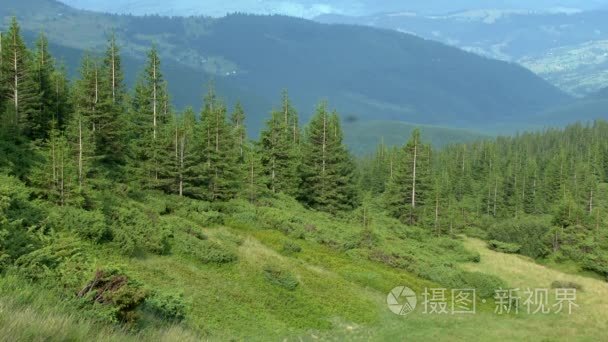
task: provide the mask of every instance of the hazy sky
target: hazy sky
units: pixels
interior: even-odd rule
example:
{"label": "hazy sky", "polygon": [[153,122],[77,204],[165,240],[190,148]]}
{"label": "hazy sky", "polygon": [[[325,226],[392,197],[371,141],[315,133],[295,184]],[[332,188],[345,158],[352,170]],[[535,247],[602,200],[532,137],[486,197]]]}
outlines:
{"label": "hazy sky", "polygon": [[181,15],[201,15],[221,16],[227,13],[236,12],[261,13],[279,13],[309,18],[322,14],[333,13],[351,15],[360,15],[373,14],[381,12],[410,11],[425,13],[443,13],[471,9],[489,8],[510,9],[524,9],[539,10],[560,7],[587,9],[608,6],[608,0],[173,0],[169,1],[165,0],[60,0],[67,4],[79,8],[119,13]]}

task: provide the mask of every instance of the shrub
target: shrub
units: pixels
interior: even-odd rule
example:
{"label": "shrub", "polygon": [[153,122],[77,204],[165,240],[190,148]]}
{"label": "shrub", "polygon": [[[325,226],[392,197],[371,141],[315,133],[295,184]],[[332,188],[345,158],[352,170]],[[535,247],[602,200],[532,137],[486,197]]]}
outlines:
{"label": "shrub", "polygon": [[197,224],[205,227],[217,225],[220,225],[224,223],[224,215],[217,211],[213,210],[211,204],[207,202],[197,201],[192,201],[186,203],[180,208],[175,211],[175,215],[185,218],[189,219]]}
{"label": "shrub", "polygon": [[518,220],[509,220],[500,222],[494,225],[489,229],[488,234],[489,239],[511,244],[516,244],[522,247],[517,252],[533,258],[545,257],[549,252],[550,246],[544,238],[551,229],[551,224],[544,219],[526,217]]}
{"label": "shrub", "polygon": [[492,240],[488,242],[488,248],[495,251],[502,253],[511,254],[516,254],[520,252],[522,248],[522,246],[517,244],[509,243],[507,243],[495,240]]}
{"label": "shrub", "polygon": [[291,255],[299,253],[302,251],[302,248],[298,245],[294,243],[289,241],[289,242],[284,243],[282,251],[286,254],[289,255]]}
{"label": "shrub", "polygon": [[282,270],[274,266],[268,265],[264,267],[264,276],[267,281],[272,284],[279,287],[292,291],[296,289],[299,284],[298,280],[288,271]]}
{"label": "shrub", "polygon": [[50,226],[57,230],[67,229],[74,232],[83,238],[93,242],[98,243],[111,240],[112,237],[111,230],[106,224],[104,215],[98,211],[91,212],[81,209],[69,207],[59,207],[52,210],[48,218],[48,222]]}
{"label": "shrub", "polygon": [[218,234],[217,233],[217,237],[220,241],[225,242],[231,244],[235,246],[240,246],[245,242],[244,238],[238,235],[234,234],[230,232],[222,232]]}
{"label": "shrub", "polygon": [[22,256],[15,261],[15,265],[19,273],[26,278],[36,281],[46,280],[50,281],[58,275],[54,272],[61,264],[70,260],[76,260],[80,263],[84,263],[79,241],[73,238],[59,238],[42,248],[33,251],[27,254]]}
{"label": "shrub", "polygon": [[198,259],[204,263],[208,263],[223,264],[234,262],[238,259],[237,255],[232,251],[222,246],[217,243],[206,240],[208,241],[201,241],[202,248],[196,255],[197,259]]}
{"label": "shrub", "polygon": [[139,317],[137,312],[141,304],[143,304],[150,293],[137,282],[131,280],[122,272],[116,268],[108,268],[110,269],[97,270],[92,280],[87,283],[77,294],[78,297],[101,307],[99,311],[100,316],[114,322],[134,323]]}
{"label": "shrub", "polygon": [[490,298],[494,296],[496,290],[507,287],[503,280],[497,277],[478,272],[463,271],[456,268],[444,266],[431,266],[431,267],[424,269],[420,272],[420,276],[452,289],[476,289],[476,295],[482,298]]}
{"label": "shrub", "polygon": [[112,231],[119,248],[127,255],[133,255],[139,251],[147,251],[155,254],[164,255],[170,253],[170,247],[169,240],[171,236],[170,230],[168,230],[164,223],[161,223],[158,217],[154,214],[147,214],[134,208],[126,208],[120,207],[112,213],[113,219]]}
{"label": "shrub", "polygon": [[498,277],[478,272],[470,272],[466,271],[462,273],[464,288],[470,288],[476,290],[476,294],[481,298],[490,298],[494,297],[496,290],[502,289],[507,287],[504,281]]}
{"label": "shrub", "polygon": [[581,290],[583,289],[582,285],[579,284],[574,282],[568,281],[553,281],[551,285],[552,290],[553,289],[572,289]]}
{"label": "shrub", "polygon": [[208,240],[199,240],[189,236],[182,239],[180,239],[178,246],[182,255],[193,258],[205,264],[225,264],[235,262],[238,258],[235,252],[215,242]]}
{"label": "shrub", "polygon": [[605,277],[608,282],[608,256],[596,254],[591,254],[586,257],[583,263],[583,269],[590,271],[595,272]]}
{"label": "shrub", "polygon": [[187,306],[184,300],[183,294],[174,294],[156,293],[146,299],[145,304],[146,309],[154,314],[158,317],[164,320],[175,321],[182,321],[186,316]]}

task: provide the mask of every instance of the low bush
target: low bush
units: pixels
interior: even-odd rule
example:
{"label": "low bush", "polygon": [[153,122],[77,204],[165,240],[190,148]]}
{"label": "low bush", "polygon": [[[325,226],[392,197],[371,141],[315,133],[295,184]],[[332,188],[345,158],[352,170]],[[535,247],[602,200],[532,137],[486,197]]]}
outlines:
{"label": "low bush", "polygon": [[238,256],[233,250],[213,241],[207,240],[200,240],[189,236],[185,236],[180,238],[178,243],[176,245],[182,255],[192,258],[206,264],[225,264],[234,262],[238,260]]}
{"label": "low bush", "polygon": [[219,225],[224,224],[224,215],[218,211],[214,210],[210,203],[201,201],[189,201],[183,203],[185,204],[175,210],[174,215],[191,220],[193,222],[204,227]]}
{"label": "low bush", "polygon": [[583,290],[583,286],[575,282],[569,281],[553,281],[551,285],[552,290],[553,289],[575,289],[580,291]]}
{"label": "low bush", "polygon": [[112,218],[113,223],[112,230],[114,237],[114,241],[119,249],[126,255],[134,255],[139,252],[143,251],[161,255],[167,255],[170,251],[169,239],[171,238],[171,232],[160,220],[155,214],[145,213],[135,208],[129,208],[121,207],[112,212]]}
{"label": "low bush", "polygon": [[599,274],[605,277],[608,282],[608,255],[602,255],[598,253],[596,254],[591,254],[586,257],[583,263],[583,269],[594,272]]}
{"label": "low bush", "polygon": [[73,238],[67,238],[57,237],[46,246],[33,251],[18,258],[15,262],[16,269],[18,273],[28,279],[35,281],[40,281],[44,280],[50,283],[58,280],[56,276],[61,276],[55,270],[63,264],[73,260],[80,264],[85,263],[81,248],[81,243],[77,240]]}
{"label": "low bush", "polygon": [[546,218],[525,217],[515,220],[507,220],[495,224],[488,230],[488,239],[521,246],[520,251],[514,252],[534,258],[544,257],[550,252],[550,245],[545,237],[551,229],[551,225]]}
{"label": "low bush", "polygon": [[51,211],[47,220],[49,226],[58,231],[67,229],[75,233],[79,236],[95,243],[99,243],[109,241],[113,238],[111,230],[107,225],[103,213],[96,211],[91,212],[82,209],[69,207],[58,207]]}
{"label": "low bush", "polygon": [[267,281],[272,284],[279,287],[292,291],[296,289],[299,285],[299,281],[289,272],[281,269],[275,266],[268,265],[264,267],[264,276]]}
{"label": "low bush", "polygon": [[93,304],[99,307],[98,314],[100,318],[104,318],[114,323],[122,322],[125,323],[135,323],[139,317],[138,311],[149,295],[149,291],[144,288],[137,282],[132,280],[117,268],[107,268],[109,269],[97,270],[93,278],[78,292],[77,296],[85,301]]}
{"label": "low bush", "polygon": [[475,289],[477,296],[481,298],[492,298],[495,294],[496,290],[507,287],[504,281],[498,277],[478,272],[474,272],[464,271],[453,267],[441,266],[433,266],[424,270],[420,274],[422,277],[435,282],[450,289]]}
{"label": "low bush", "polygon": [[145,300],[145,308],[159,318],[168,321],[182,321],[186,316],[187,306],[183,294],[154,293]]}
{"label": "low bush", "polygon": [[510,243],[503,242],[495,240],[490,240],[487,245],[489,249],[502,253],[511,254],[516,254],[520,252],[522,248],[522,246],[518,244]]}
{"label": "low bush", "polygon": [[288,242],[284,243],[282,250],[284,254],[291,255],[299,253],[302,251],[302,248],[298,245],[292,242]]}

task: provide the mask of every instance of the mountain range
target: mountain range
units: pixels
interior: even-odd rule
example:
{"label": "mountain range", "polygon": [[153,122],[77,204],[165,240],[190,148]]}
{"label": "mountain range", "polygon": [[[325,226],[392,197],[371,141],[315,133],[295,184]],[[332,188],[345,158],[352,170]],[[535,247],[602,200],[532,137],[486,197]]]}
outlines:
{"label": "mountain range", "polygon": [[117,34],[126,60],[127,78],[131,84],[140,70],[146,51],[155,43],[159,48],[176,106],[182,108],[187,105],[200,106],[205,84],[212,78],[230,103],[241,99],[249,113],[251,130],[254,134],[262,125],[283,89],[288,89],[306,121],[320,100],[327,100],[350,121],[393,120],[413,123],[488,130],[496,130],[503,126],[526,125],[534,115],[547,108],[569,102],[571,98],[528,70],[513,63],[494,60],[439,43],[399,32],[360,26],[324,24],[283,16],[232,15],[216,19],[205,17],[176,17],[112,15],[77,10],[52,0],[8,0],[0,10],[5,25],[11,15],[17,16],[27,34],[33,38],[40,30],[47,33],[59,58],[65,60],[70,70],[76,70],[83,50],[102,52],[111,29]]}
{"label": "mountain range", "polygon": [[525,10],[544,11],[559,8],[567,8],[575,10],[586,10],[604,7],[608,4],[607,0],[495,0],[491,1],[477,0],[431,0],[427,1],[401,0],[384,0],[380,1],[366,0],[236,0],[229,1],[217,0],[207,0],[203,2],[195,0],[171,0],[171,6],[167,6],[166,1],[154,0],[64,0],[63,2],[76,8],[114,13],[143,15],[148,14],[187,16],[194,15],[223,16],[230,13],[239,12],[262,14],[280,14],[308,18],[323,14],[359,15],[368,15],[381,13],[405,11],[423,14],[441,14],[467,10],[474,10],[491,8],[502,10]]}
{"label": "mountain range", "polygon": [[594,92],[608,84],[608,18],[608,11],[603,10],[585,11],[569,8],[557,8],[541,11],[527,9],[513,10],[504,10],[495,8],[471,10],[443,15],[421,15],[411,12],[393,12],[363,16],[348,16],[333,14],[322,15],[316,18],[319,22],[356,24],[390,29],[413,34],[423,38],[435,40],[489,57],[515,62],[525,66],[567,92],[577,96],[584,96]]}

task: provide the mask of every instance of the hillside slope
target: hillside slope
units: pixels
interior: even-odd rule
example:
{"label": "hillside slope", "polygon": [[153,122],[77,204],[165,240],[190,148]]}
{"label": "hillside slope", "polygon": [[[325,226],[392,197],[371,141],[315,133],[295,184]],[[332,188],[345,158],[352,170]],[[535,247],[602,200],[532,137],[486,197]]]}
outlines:
{"label": "hillside slope", "polygon": [[444,15],[423,15],[407,12],[391,12],[358,17],[331,15],[319,16],[316,20],[327,23],[340,23],[359,24],[411,33],[424,38],[435,40],[486,56],[520,63],[562,89],[577,95],[586,95],[606,86],[607,78],[605,71],[608,33],[608,25],[605,19],[607,12],[600,10],[580,12],[576,9],[561,8],[553,9],[549,8],[545,11],[532,11],[528,9],[502,9],[497,8],[471,10],[451,13]]}
{"label": "hillside slope", "polygon": [[[490,122],[508,122],[521,119],[548,106],[563,103],[568,97],[529,71],[516,65],[488,59],[434,42],[395,32],[363,27],[340,25],[326,25],[291,17],[233,15],[219,19],[115,16],[75,10],[51,0],[8,0],[0,10],[0,16],[17,15],[26,31],[34,33],[44,30],[55,44],[79,50],[85,49],[100,51],[105,43],[108,28],[115,28],[127,55],[139,60],[154,41],[162,52],[165,66],[185,67],[202,76],[171,82],[172,93],[181,95],[177,106],[200,103],[200,84],[211,77],[233,89],[239,89],[240,97],[257,99],[258,105],[249,109],[257,127],[270,108],[263,104],[278,102],[278,95],[285,87],[298,96],[293,100],[306,117],[319,99],[326,98],[344,114],[364,119],[387,119],[429,124],[438,124],[465,127],[481,127]],[[132,75],[138,71],[132,68],[127,72]]]}

